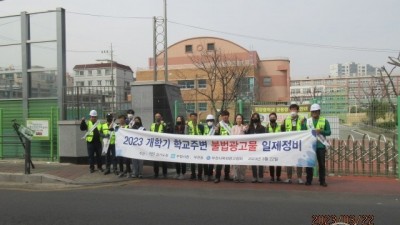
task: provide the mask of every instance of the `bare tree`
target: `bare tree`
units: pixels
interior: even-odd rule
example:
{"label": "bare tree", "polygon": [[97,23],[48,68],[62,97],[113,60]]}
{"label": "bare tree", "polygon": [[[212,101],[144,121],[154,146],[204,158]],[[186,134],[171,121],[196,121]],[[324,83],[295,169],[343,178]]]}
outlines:
{"label": "bare tree", "polygon": [[[207,85],[207,89],[200,89],[196,88],[195,91],[200,95],[204,96],[210,103],[216,115],[218,115],[218,110],[228,109],[231,104],[236,101],[237,97],[242,94],[241,84],[245,81],[245,77],[255,68],[250,64],[248,59],[240,58],[233,54],[227,54],[220,50],[209,51],[205,50],[198,55],[190,55],[188,56],[193,64],[200,72],[199,76],[206,77]],[[185,78],[183,74],[179,76]]]}
{"label": "bare tree", "polygon": [[397,111],[396,105],[398,104],[393,102],[391,96],[394,95],[395,97],[399,97],[398,92],[396,85],[394,83],[392,76],[393,71],[397,68],[400,67],[400,52],[397,58],[392,57],[388,57],[389,59],[388,65],[389,64],[394,66],[389,70],[387,70],[385,66],[382,66],[379,70],[380,77],[381,81],[384,85],[383,86],[385,91],[385,95],[391,108],[394,115],[396,115],[396,109]]}

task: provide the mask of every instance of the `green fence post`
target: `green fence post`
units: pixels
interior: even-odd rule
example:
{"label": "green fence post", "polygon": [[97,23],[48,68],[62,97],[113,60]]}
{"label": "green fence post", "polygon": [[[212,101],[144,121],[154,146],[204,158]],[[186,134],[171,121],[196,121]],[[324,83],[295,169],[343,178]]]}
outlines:
{"label": "green fence post", "polygon": [[239,108],[239,114],[242,114],[243,116],[243,102],[240,98],[237,103]]}
{"label": "green fence post", "polygon": [[3,136],[2,138],[3,132],[3,118],[2,109],[0,109],[0,159],[3,159]]}
{"label": "green fence post", "polygon": [[398,129],[397,136],[397,152],[398,150],[397,169],[398,170],[397,173],[399,179],[400,177],[400,165],[399,167],[400,161],[400,134],[399,136],[400,130],[400,106],[399,108],[400,100],[400,96],[398,96],[397,99],[397,131]]}
{"label": "green fence post", "polygon": [[174,125],[176,123],[175,119],[177,118],[179,112],[178,107],[179,107],[179,103],[178,100],[175,100],[174,103],[174,116],[173,121],[174,119]]}
{"label": "green fence post", "polygon": [[53,130],[52,132],[53,126],[53,118],[54,120],[53,111],[54,107],[51,107],[51,112],[49,124],[49,131],[50,147],[50,157],[52,162],[54,161],[53,146]]}

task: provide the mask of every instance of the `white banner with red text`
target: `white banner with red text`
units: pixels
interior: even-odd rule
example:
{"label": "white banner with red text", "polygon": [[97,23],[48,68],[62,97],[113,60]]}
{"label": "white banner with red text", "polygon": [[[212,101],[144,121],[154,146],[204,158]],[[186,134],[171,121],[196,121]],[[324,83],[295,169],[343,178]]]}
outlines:
{"label": "white banner with red text", "polygon": [[202,164],[252,165],[269,166],[271,165],[280,166],[315,167],[316,155],[316,136],[310,131],[287,132],[245,135],[219,136],[205,136],[183,135],[159,133],[120,128],[116,134],[116,155],[131,158],[146,160]]}

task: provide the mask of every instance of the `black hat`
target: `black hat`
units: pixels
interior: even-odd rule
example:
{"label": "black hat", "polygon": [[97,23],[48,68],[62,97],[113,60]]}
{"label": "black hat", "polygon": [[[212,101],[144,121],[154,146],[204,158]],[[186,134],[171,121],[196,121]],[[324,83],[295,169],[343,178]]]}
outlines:
{"label": "black hat", "polygon": [[109,113],[106,115],[107,120],[108,119],[112,119],[113,118],[113,114]]}

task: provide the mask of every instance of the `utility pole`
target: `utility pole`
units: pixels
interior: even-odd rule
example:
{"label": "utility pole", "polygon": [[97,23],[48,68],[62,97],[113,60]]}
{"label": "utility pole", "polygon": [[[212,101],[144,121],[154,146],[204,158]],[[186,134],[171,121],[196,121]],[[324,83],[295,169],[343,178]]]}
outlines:
{"label": "utility pole", "polygon": [[167,4],[166,0],[164,0],[164,27],[165,31],[164,40],[164,71],[165,83],[169,82],[168,81],[168,56],[167,49],[168,51],[167,36]]}
{"label": "utility pole", "polygon": [[110,54],[110,60],[106,60],[109,61],[110,61],[111,77],[111,100],[112,98],[111,107],[111,112],[114,112],[114,104],[116,103],[116,99],[113,98],[115,98],[114,91],[114,81],[113,64],[113,47],[111,42],[110,49],[111,50],[103,50],[102,53]]}

